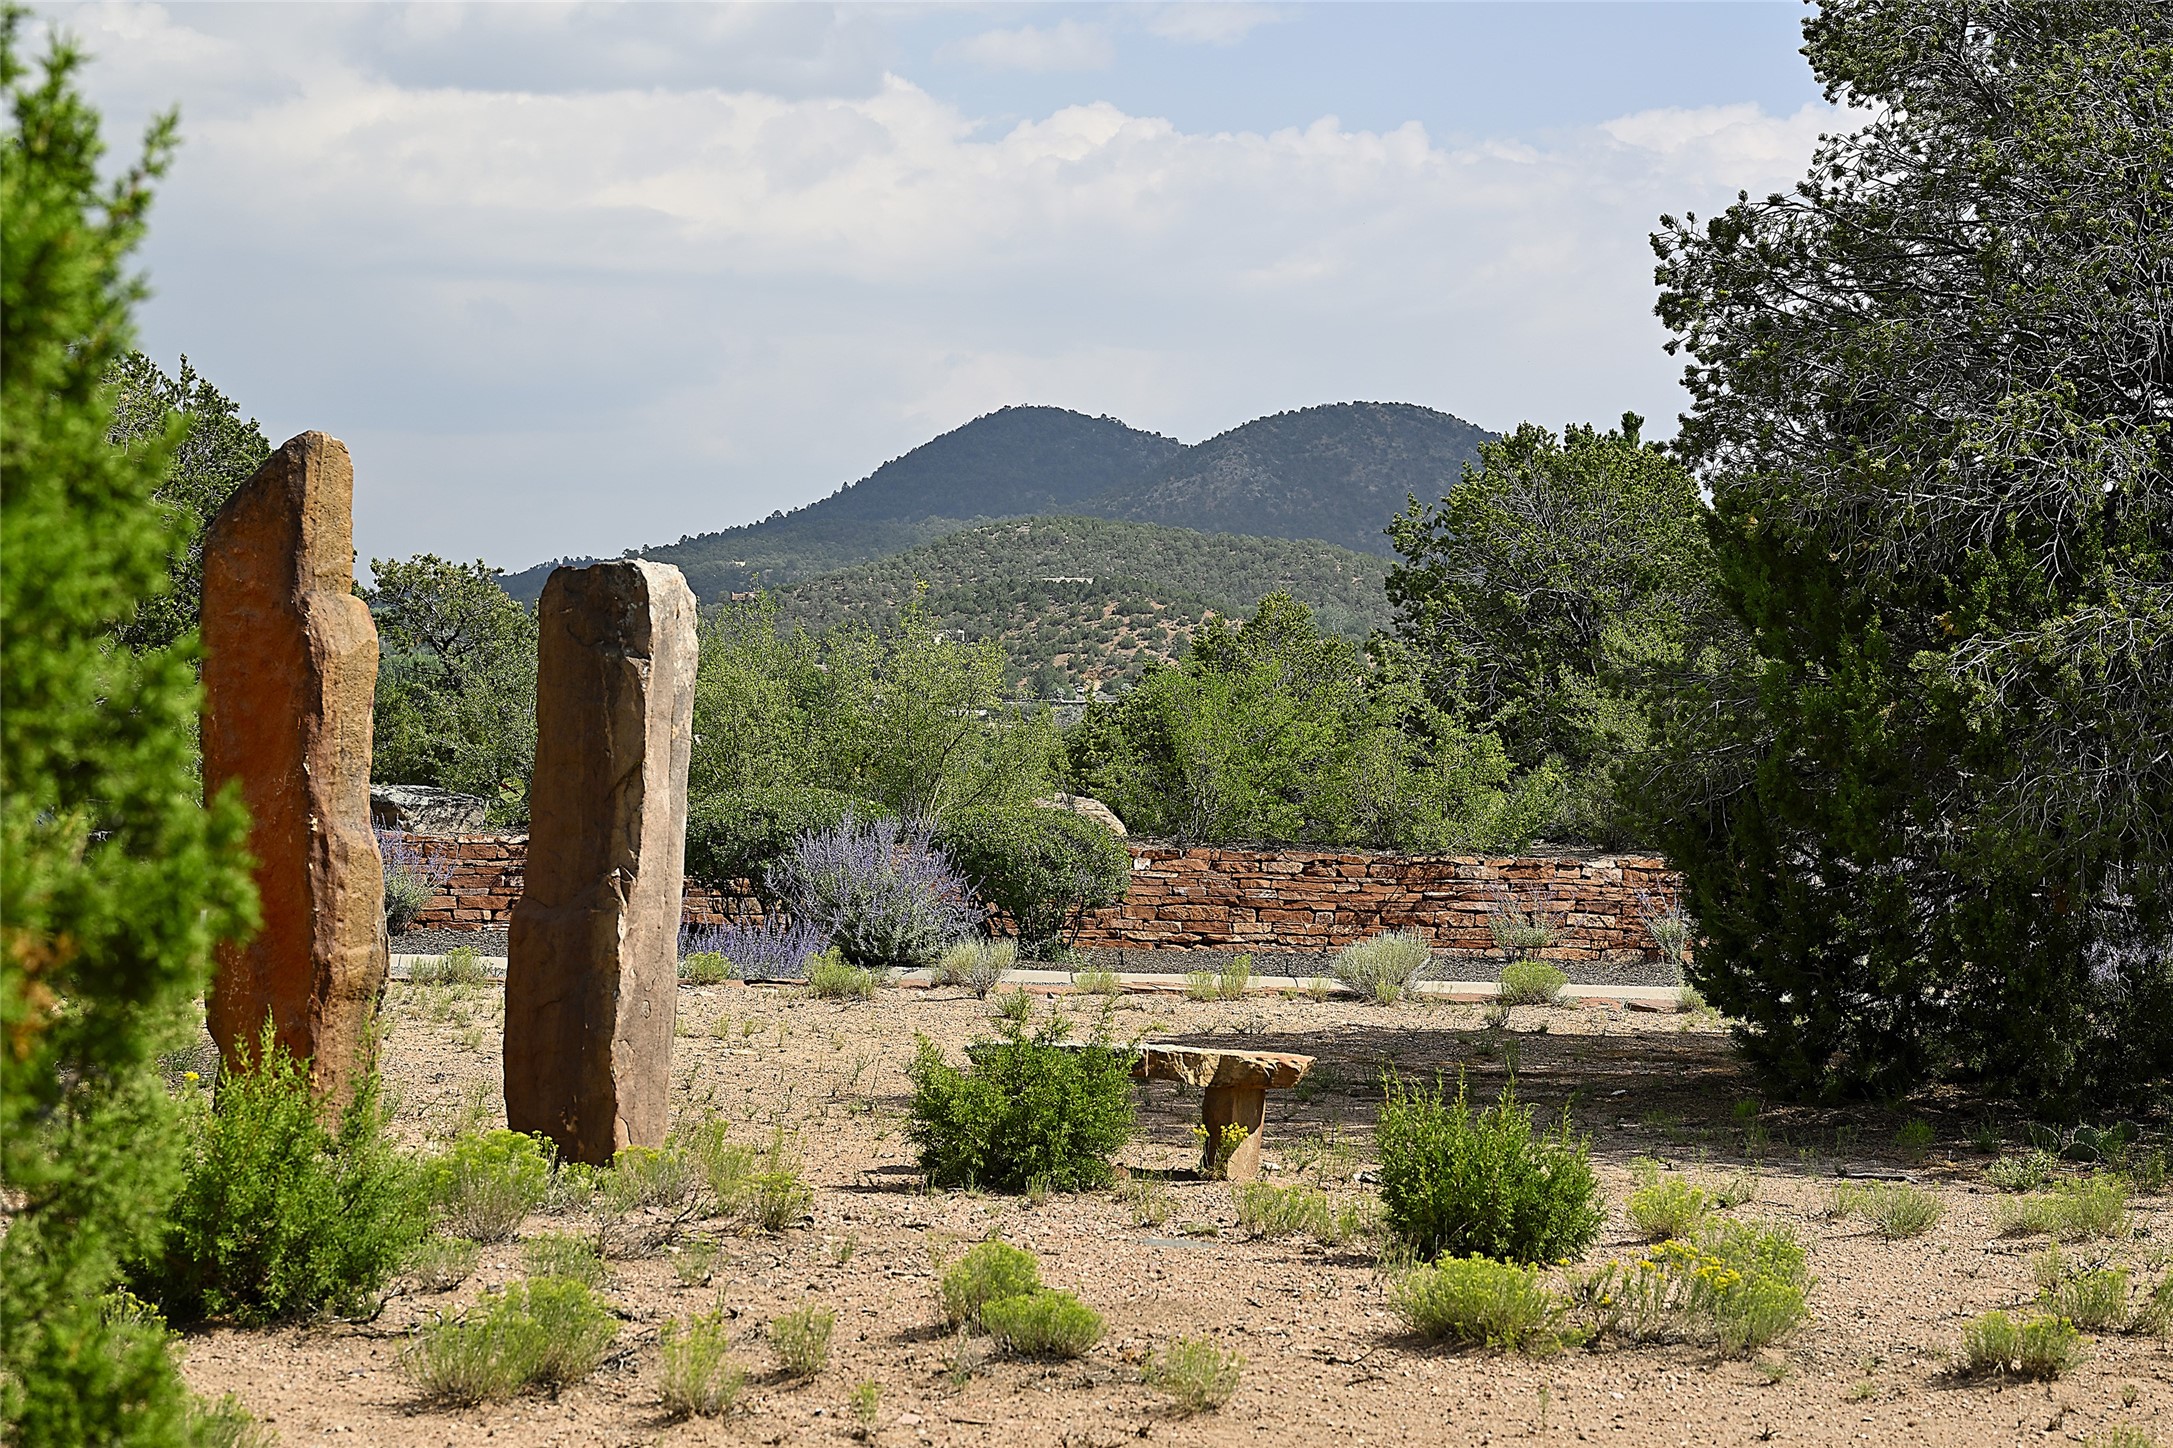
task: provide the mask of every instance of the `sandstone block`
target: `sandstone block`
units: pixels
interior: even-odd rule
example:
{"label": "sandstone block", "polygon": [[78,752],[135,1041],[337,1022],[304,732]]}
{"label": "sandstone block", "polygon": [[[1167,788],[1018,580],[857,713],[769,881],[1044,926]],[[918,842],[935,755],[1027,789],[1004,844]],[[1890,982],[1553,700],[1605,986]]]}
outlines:
{"label": "sandstone block", "polygon": [[390,965],[384,919],[382,863],[372,826],[369,781],[378,641],[368,606],[353,594],[352,464],[344,444],[324,433],[308,432],[289,440],[222,506],[206,531],[201,626],[204,689],[203,772],[207,797],[233,782],[249,808],[262,927],[246,945],[222,944],[207,1006],[207,1025],[229,1062],[240,1062],[255,1047],[268,1017],[282,1047],[309,1063],[311,1084],[335,1107],[344,1105],[369,1067],[370,1028]]}
{"label": "sandstone block", "polygon": [[548,1135],[565,1158],[601,1165],[629,1145],[660,1146],[666,1135],[678,939],[684,884],[684,847],[696,653],[695,600],[677,568],[627,559],[552,573],[539,604],[538,734],[525,891],[511,914],[504,1053],[505,1095],[511,1129]]}

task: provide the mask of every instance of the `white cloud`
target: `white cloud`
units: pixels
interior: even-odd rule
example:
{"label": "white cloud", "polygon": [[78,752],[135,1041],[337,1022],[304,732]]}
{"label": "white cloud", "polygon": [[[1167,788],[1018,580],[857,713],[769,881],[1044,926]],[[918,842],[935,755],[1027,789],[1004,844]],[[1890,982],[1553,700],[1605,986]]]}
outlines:
{"label": "white cloud", "polygon": [[1225,46],[1236,44],[1261,25],[1281,22],[1290,17],[1286,7],[1249,3],[1244,0],[1193,0],[1193,2],[1156,6],[1149,13],[1145,28],[1160,38],[1185,43]]}
{"label": "white cloud", "polygon": [[1652,309],[1648,235],[1658,215],[1787,185],[1838,113],[1815,106],[1781,117],[1745,105],[1651,111],[1536,141],[1445,144],[1416,123],[1370,131],[1327,117],[1273,131],[1194,131],[1106,103],[1066,106],[996,131],[893,73],[857,93],[783,94],[745,83],[547,89],[412,81],[326,41],[230,34],[195,24],[195,11],[129,7],[74,14],[102,61],[88,73],[101,98],[147,107],[182,94],[187,143],[154,213],[146,339],[168,362],[182,349],[277,435],[326,426],[356,447],[360,544],[366,557],[433,550],[512,563],[677,537],[808,501],[939,432],[1008,402],[1054,402],[1193,440],[1277,408],[1356,398],[1422,401],[1493,427],[1645,413],[1661,432],[1681,399]]}
{"label": "white cloud", "polygon": [[1104,28],[1067,19],[1051,27],[1028,26],[987,31],[947,45],[940,53],[944,58],[962,59],[988,69],[1033,72],[1105,70],[1114,60],[1116,50]]}

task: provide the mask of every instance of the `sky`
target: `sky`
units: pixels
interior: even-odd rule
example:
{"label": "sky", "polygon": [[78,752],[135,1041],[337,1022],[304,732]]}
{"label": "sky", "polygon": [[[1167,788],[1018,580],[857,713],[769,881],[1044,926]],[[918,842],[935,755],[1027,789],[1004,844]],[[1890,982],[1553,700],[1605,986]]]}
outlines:
{"label": "sky", "polygon": [[1799,53],[1800,4],[1738,3],[915,5],[168,4],[43,6],[94,57],[84,79],[121,161],[151,114],[178,106],[184,144],[160,190],[141,259],[155,295],[138,313],[142,347],[171,372],[183,352],[276,442],[313,427],[341,437],[354,453],[360,558],[433,553],[511,567],[674,540],[808,503],[939,434],[1008,403],[1065,406],[1194,442],[1274,411],[1352,399],[1420,402],[1493,429],[1643,416],[1664,437],[1685,400],[1657,318],[1649,236],[1661,214],[1706,214],[1800,178],[1819,136],[1855,123],[1825,104]]}

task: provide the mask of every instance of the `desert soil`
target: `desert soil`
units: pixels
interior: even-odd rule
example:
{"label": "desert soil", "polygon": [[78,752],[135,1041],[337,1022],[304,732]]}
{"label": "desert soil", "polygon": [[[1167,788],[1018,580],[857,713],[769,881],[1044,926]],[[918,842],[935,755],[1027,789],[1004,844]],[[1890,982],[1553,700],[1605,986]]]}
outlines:
{"label": "desert soil", "polygon": [[[476,1276],[447,1294],[400,1284],[375,1320],[260,1331],[211,1328],[185,1338],[186,1374],[201,1392],[234,1393],[289,1446],[338,1438],[375,1445],[825,1443],[860,1437],[847,1396],[863,1380],[881,1385],[872,1442],[1005,1445],[1488,1443],[1977,1445],[2082,1440],[2120,1424],[2173,1435],[2168,1349],[2154,1338],[2097,1337],[2082,1367],[2051,1385],[1966,1381],[1951,1370],[1963,1320],[1986,1309],[2028,1307],[2036,1239],[2000,1239],[1984,1153],[1964,1144],[1978,1108],[1957,1099],[1920,1100],[1897,1112],[1764,1108],[1717,1020],[1594,1009],[1518,1008],[1506,1031],[1489,1029],[1481,1007],[1430,1003],[1384,1009],[1298,998],[1195,1003],[1166,996],[1125,996],[1114,1016],[1120,1034],[1311,1054],[1320,1062],[1301,1088],[1272,1093],[1264,1147],[1276,1181],[1317,1180],[1341,1196],[1364,1196],[1381,1072],[1469,1074],[1475,1093],[1495,1093],[1513,1063],[1521,1096],[1587,1131],[1612,1212],[1589,1263],[1641,1250],[1621,1210],[1639,1156],[1703,1178],[1755,1168],[1756,1196],[1734,1214],[1791,1225],[1811,1246],[1811,1319],[1790,1342],[1747,1364],[1689,1346],[1572,1350],[1541,1360],[1415,1346],[1386,1311],[1386,1278],[1365,1252],[1245,1237],[1228,1186],[1195,1177],[1197,1097],[1169,1084],[1141,1087],[1141,1132],[1121,1161],[1171,1212],[1146,1226],[1122,1191],[1045,1200],[924,1190],[903,1134],[907,1060],[920,1033],[954,1054],[990,1029],[989,1006],[958,990],[886,990],[866,1004],[814,1001],[794,987],[682,988],[672,1071],[680,1116],[716,1110],[753,1146],[785,1127],[815,1193],[810,1218],[772,1237],[695,1223],[722,1247],[711,1283],[684,1287],[669,1253],[612,1262],[608,1294],[624,1318],[615,1350],[592,1379],[552,1396],[457,1411],[426,1404],[398,1370],[398,1348],[414,1325],[520,1275],[519,1243],[486,1248]],[[997,1233],[1040,1254],[1045,1282],[1074,1291],[1107,1316],[1107,1337],[1085,1360],[1060,1365],[987,1359],[962,1378],[931,1308],[937,1262]],[[393,985],[384,1062],[402,1136],[423,1147],[469,1125],[502,1125],[497,986]],[[728,1416],[673,1423],[657,1406],[658,1326],[713,1307],[733,1314],[749,1385]],[[1923,1239],[1890,1243],[1824,1212],[1840,1168],[1904,1169],[1943,1198],[1945,1218]],[[1183,1335],[1207,1336],[1245,1356],[1242,1386],[1220,1411],[1182,1418],[1140,1375],[1149,1352]],[[806,1383],[784,1381],[763,1335],[775,1315],[814,1302],[839,1314],[830,1366]],[[2173,1220],[2166,1198],[2140,1198],[2124,1259],[2153,1270]],[[1917,1116],[1938,1128],[1929,1156],[1905,1161],[1892,1146],[1897,1125]],[[522,1235],[580,1229],[581,1219],[537,1214]],[[1085,1016],[1093,1002],[1075,997],[1036,1005]]]}

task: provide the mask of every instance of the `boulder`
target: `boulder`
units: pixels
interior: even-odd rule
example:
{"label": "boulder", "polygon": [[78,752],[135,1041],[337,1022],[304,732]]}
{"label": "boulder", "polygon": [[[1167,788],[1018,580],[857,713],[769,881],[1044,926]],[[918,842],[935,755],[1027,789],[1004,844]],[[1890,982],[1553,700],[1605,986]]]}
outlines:
{"label": "boulder", "polygon": [[630,1145],[662,1146],[667,1130],[696,656],[696,602],[678,569],[640,559],[555,569],[539,601],[538,733],[523,895],[513,909],[509,934],[504,1049],[505,1099],[511,1129],[548,1135],[565,1159],[601,1165]]}
{"label": "boulder", "polygon": [[311,1081],[333,1109],[345,1104],[368,1069],[373,1020],[388,968],[381,862],[371,821],[369,782],[378,641],[369,609],[353,592],[352,464],[342,442],[309,431],[288,441],[225,503],[206,530],[202,602],[203,774],[208,798],[232,782],[248,806],[262,925],[246,945],[222,944],[207,1006],[208,1028],[229,1062],[250,1060],[268,1018],[282,1047],[309,1063]]}
{"label": "boulder", "polygon": [[1035,800],[1035,804],[1041,807],[1066,810],[1094,820],[1119,836],[1125,836],[1129,833],[1122,821],[1108,806],[1093,798],[1061,793],[1052,796]]}
{"label": "boulder", "polygon": [[430,786],[402,784],[373,784],[370,789],[370,808],[373,821],[378,829],[424,834],[451,835],[483,833],[489,802],[484,798]]}

